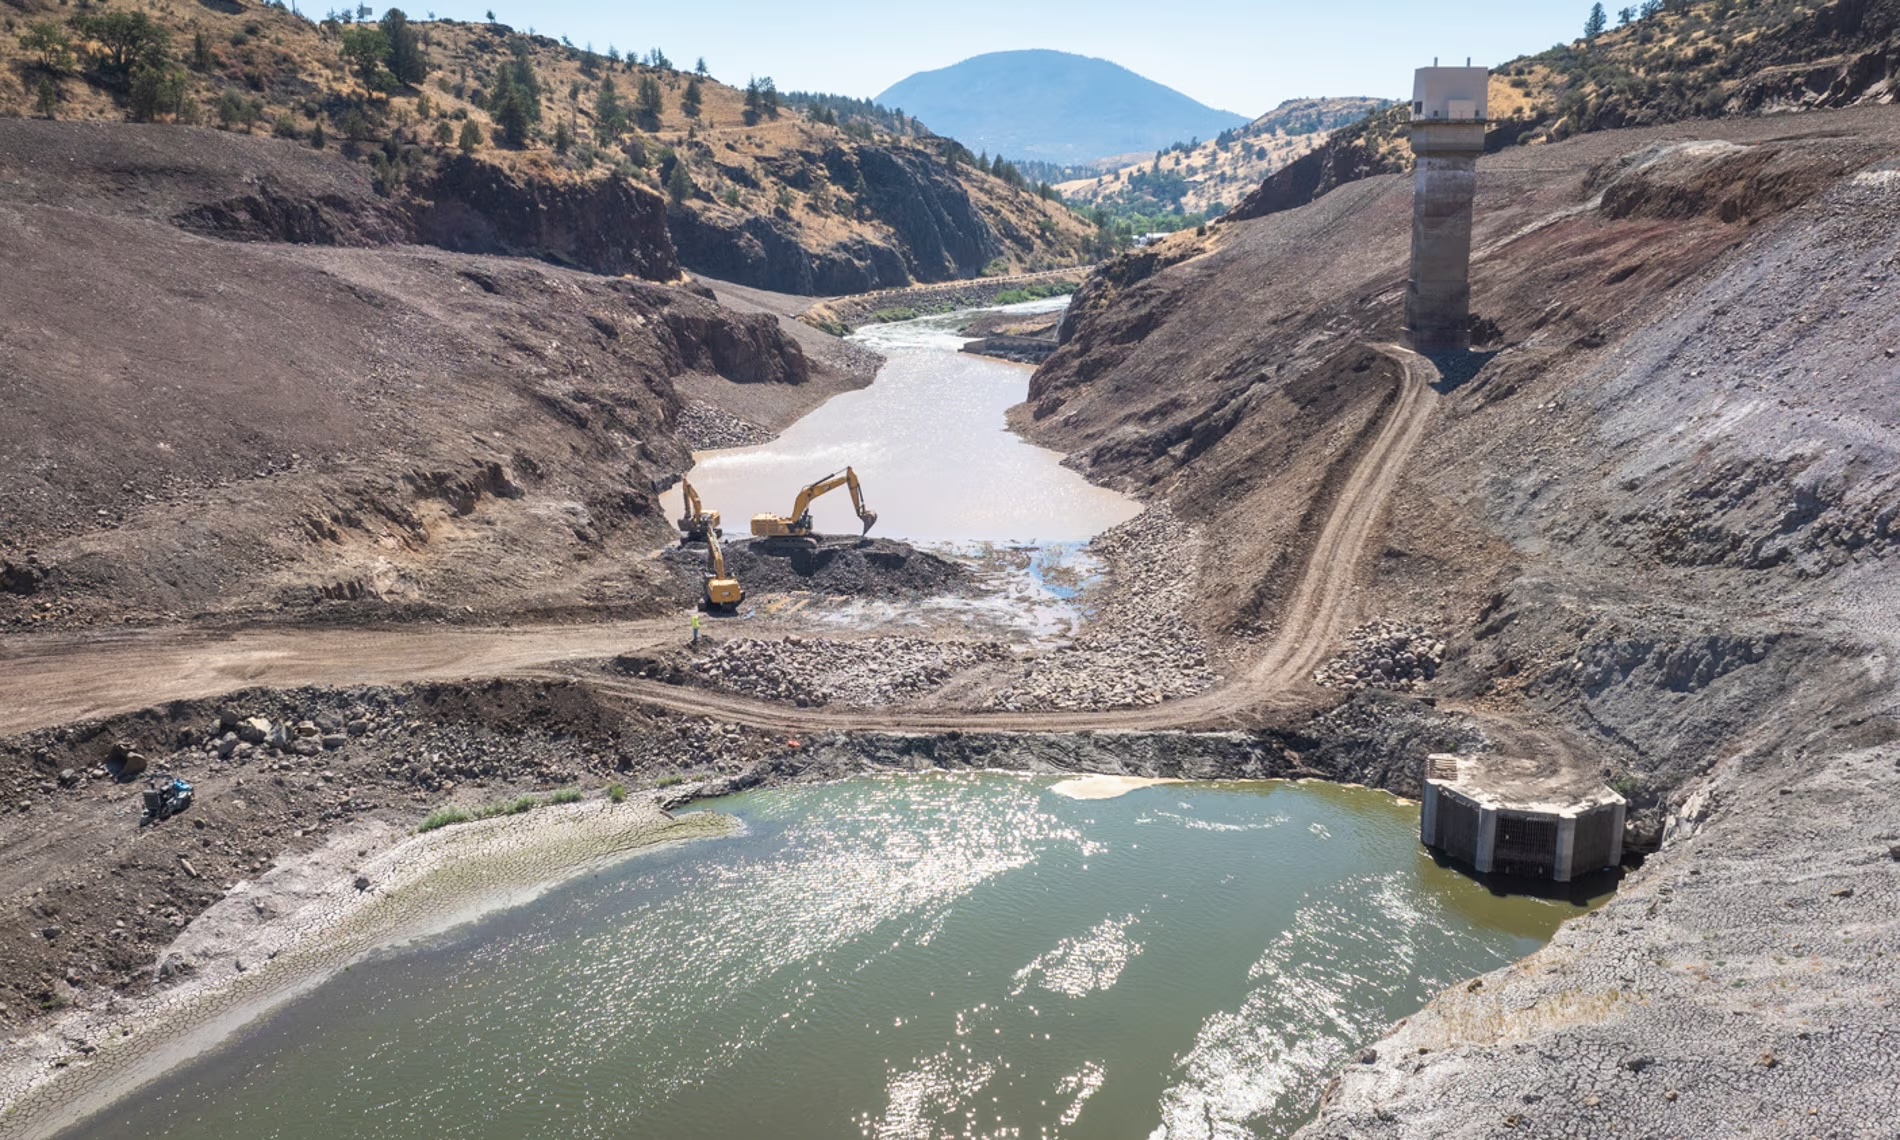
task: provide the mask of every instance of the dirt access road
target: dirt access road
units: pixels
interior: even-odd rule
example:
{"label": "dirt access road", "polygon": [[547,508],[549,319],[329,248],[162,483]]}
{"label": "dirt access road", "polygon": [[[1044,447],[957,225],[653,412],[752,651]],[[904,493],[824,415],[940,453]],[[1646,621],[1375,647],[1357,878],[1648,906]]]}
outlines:
{"label": "dirt access road", "polygon": [[[674,644],[684,635],[683,618],[670,617],[617,624],[483,629],[404,627],[375,630],[259,629],[228,633],[163,630],[21,639],[0,650],[0,735],[254,687],[350,686],[503,676],[561,676],[561,664]],[[1310,679],[1350,623],[1369,548],[1379,530],[1388,501],[1435,408],[1436,367],[1407,349],[1388,343],[1377,348],[1402,366],[1379,433],[1354,463],[1311,550],[1279,633],[1246,672],[1198,695],[1149,707],[1105,711],[1035,712],[802,709],[718,692],[635,679],[593,679],[599,689],[663,708],[771,730],[978,731],[1058,732],[1228,727],[1257,723],[1266,715],[1309,708],[1320,694]]]}

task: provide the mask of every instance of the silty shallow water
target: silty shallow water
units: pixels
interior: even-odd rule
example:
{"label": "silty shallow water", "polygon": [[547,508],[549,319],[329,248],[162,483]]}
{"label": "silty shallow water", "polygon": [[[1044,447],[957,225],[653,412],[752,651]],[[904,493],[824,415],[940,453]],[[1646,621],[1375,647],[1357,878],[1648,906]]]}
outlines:
{"label": "silty shallow water", "polygon": [[633,859],[533,902],[356,968],[71,1134],[77,1137],[305,1138],[730,1137],[1179,1137],[1283,1135],[1310,1113],[1327,1071],[1441,988],[1524,955],[1545,941],[1572,906],[1497,896],[1427,858],[1416,842],[1417,808],[1376,792],[1317,784],[1165,785],[1086,803],[1051,793],[1052,778],[933,773],[747,793],[713,805],[745,821],[745,833]]}

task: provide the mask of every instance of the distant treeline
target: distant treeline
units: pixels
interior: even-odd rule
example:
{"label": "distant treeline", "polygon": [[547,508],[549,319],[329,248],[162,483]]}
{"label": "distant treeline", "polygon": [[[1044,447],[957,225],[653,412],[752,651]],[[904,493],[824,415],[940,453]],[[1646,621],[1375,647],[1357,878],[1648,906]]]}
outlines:
{"label": "distant treeline", "polygon": [[924,126],[901,109],[888,108],[872,100],[819,92],[794,91],[781,93],[782,101],[805,114],[814,121],[840,127],[850,133],[859,134],[876,131],[901,137],[925,137],[930,133]]}

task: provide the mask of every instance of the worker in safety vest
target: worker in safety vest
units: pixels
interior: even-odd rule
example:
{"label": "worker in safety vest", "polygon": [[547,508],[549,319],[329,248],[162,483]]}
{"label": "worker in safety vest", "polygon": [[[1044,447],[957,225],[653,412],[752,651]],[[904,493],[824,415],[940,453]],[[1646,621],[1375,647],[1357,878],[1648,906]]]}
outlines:
{"label": "worker in safety vest", "polygon": [[691,642],[696,645],[700,635],[701,621],[699,613],[696,611],[692,614],[691,621]]}

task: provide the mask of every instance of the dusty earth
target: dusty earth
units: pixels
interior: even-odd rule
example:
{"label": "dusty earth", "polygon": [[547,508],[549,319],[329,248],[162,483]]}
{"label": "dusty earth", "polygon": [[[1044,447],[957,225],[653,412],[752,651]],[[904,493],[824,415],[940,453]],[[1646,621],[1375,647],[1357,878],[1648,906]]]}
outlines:
{"label": "dusty earth", "polygon": [[[1402,179],[1363,179],[1302,208],[1178,237],[1103,268],[1078,298],[1016,421],[1091,477],[1149,500],[1139,525],[1103,539],[1099,624],[1050,651],[993,659],[943,628],[840,633],[795,610],[711,630],[698,655],[684,646],[685,585],[663,556],[664,519],[627,525],[612,564],[655,587],[647,611],[574,594],[574,573],[522,518],[589,479],[648,478],[685,457],[665,425],[688,398],[769,429],[788,378],[643,379],[640,464],[595,439],[594,373],[567,373],[570,411],[535,462],[562,477],[529,485],[461,548],[485,565],[526,566],[504,620],[385,629],[253,626],[207,633],[201,621],[111,634],[83,627],[110,596],[67,570],[107,536],[163,554],[177,516],[51,535],[35,562],[7,553],[19,620],[48,600],[70,629],[11,637],[0,651],[0,770],[16,805],[3,841],[24,869],[5,897],[6,1015],[22,1042],[59,1025],[51,1008],[150,989],[166,939],[234,881],[349,818],[403,826],[444,799],[477,804],[529,787],[668,782],[667,803],[764,782],[874,769],[985,764],[1151,777],[1316,775],[1415,792],[1425,751],[1494,748],[1625,788],[1635,805],[1632,847],[1652,850],[1612,904],[1518,966],[1459,986],[1362,1053],[1314,1103],[1309,1135],[1735,1135],[1883,1135],[1894,1115],[1900,816],[1893,797],[1900,719],[1891,678],[1900,593],[1892,567],[1900,333],[1886,304],[1900,204],[1900,113],[1865,110],[1598,134],[1487,157],[1480,168],[1474,303],[1489,337],[1471,357],[1429,362],[1397,347],[1411,204]],[[140,832],[109,762],[120,739],[156,766],[179,766],[208,789],[201,811]],[[642,330],[677,302],[713,345],[733,318],[696,293],[583,279],[572,287],[655,290]],[[254,715],[318,727],[318,755],[289,753],[222,734]],[[755,339],[791,359],[782,303],[756,295]],[[463,422],[412,393],[389,431]],[[264,599],[244,545],[215,596]],[[485,595],[447,572],[414,585],[434,605]],[[251,512],[216,512],[207,498],[169,508],[194,518],[287,518],[271,497]],[[106,221],[143,240],[178,241],[161,221]],[[1106,683],[1132,667],[1173,687],[1155,694]],[[345,250],[383,267],[451,254]],[[71,485],[101,495],[120,472],[80,469]],[[337,252],[256,246],[271,266]],[[1069,664],[1103,677],[1075,697]],[[154,586],[121,568],[125,599]]]}
{"label": "dusty earth", "polygon": [[[1890,793],[1900,726],[1892,679],[1900,585],[1893,559],[1900,434],[1892,227],[1900,212],[1900,112],[1872,108],[1601,133],[1487,156],[1479,164],[1472,303],[1488,334],[1470,357],[1442,361],[1437,410],[1393,499],[1360,612],[1446,643],[1424,692],[1448,708],[1544,719],[1634,799],[1637,839],[1663,843],[1599,917],[1568,927],[1549,951],[1441,999],[1343,1073],[1307,1135],[1892,1135],[1896,1009],[1881,988],[1897,952],[1900,811]],[[1369,382],[1366,343],[1398,332],[1409,244],[1410,182],[1387,175],[1346,184],[1308,206],[1177,238],[1108,266],[1079,297],[1064,325],[1064,347],[1037,374],[1019,422],[1093,476],[1137,493],[1166,495],[1179,516],[1222,539],[1201,580],[1214,626],[1238,634],[1274,626],[1302,581],[1288,560],[1342,453],[1360,446],[1389,390]],[[1328,679],[1365,682],[1364,653],[1345,647]]]}
{"label": "dusty earth", "polygon": [[716,304],[702,285],[671,286],[566,271],[532,261],[459,255],[405,244],[318,245],[255,241],[181,225],[254,178],[340,218],[380,218],[384,206],[352,163],[266,142],[246,173],[238,140],[208,132],[174,132],[164,157],[93,136],[134,133],[135,127],[73,126],[87,144],[68,149],[56,184],[45,175],[46,125],[0,121],[0,256],[0,398],[10,410],[0,460],[0,622],[13,627],[287,618],[326,621],[654,612],[675,601],[673,582],[640,557],[666,533],[657,495],[688,462],[676,428],[687,408],[737,389],[773,392],[726,409],[769,431],[839,391],[868,382],[875,363],[860,352],[804,356],[809,329],[765,312],[739,313]]}

